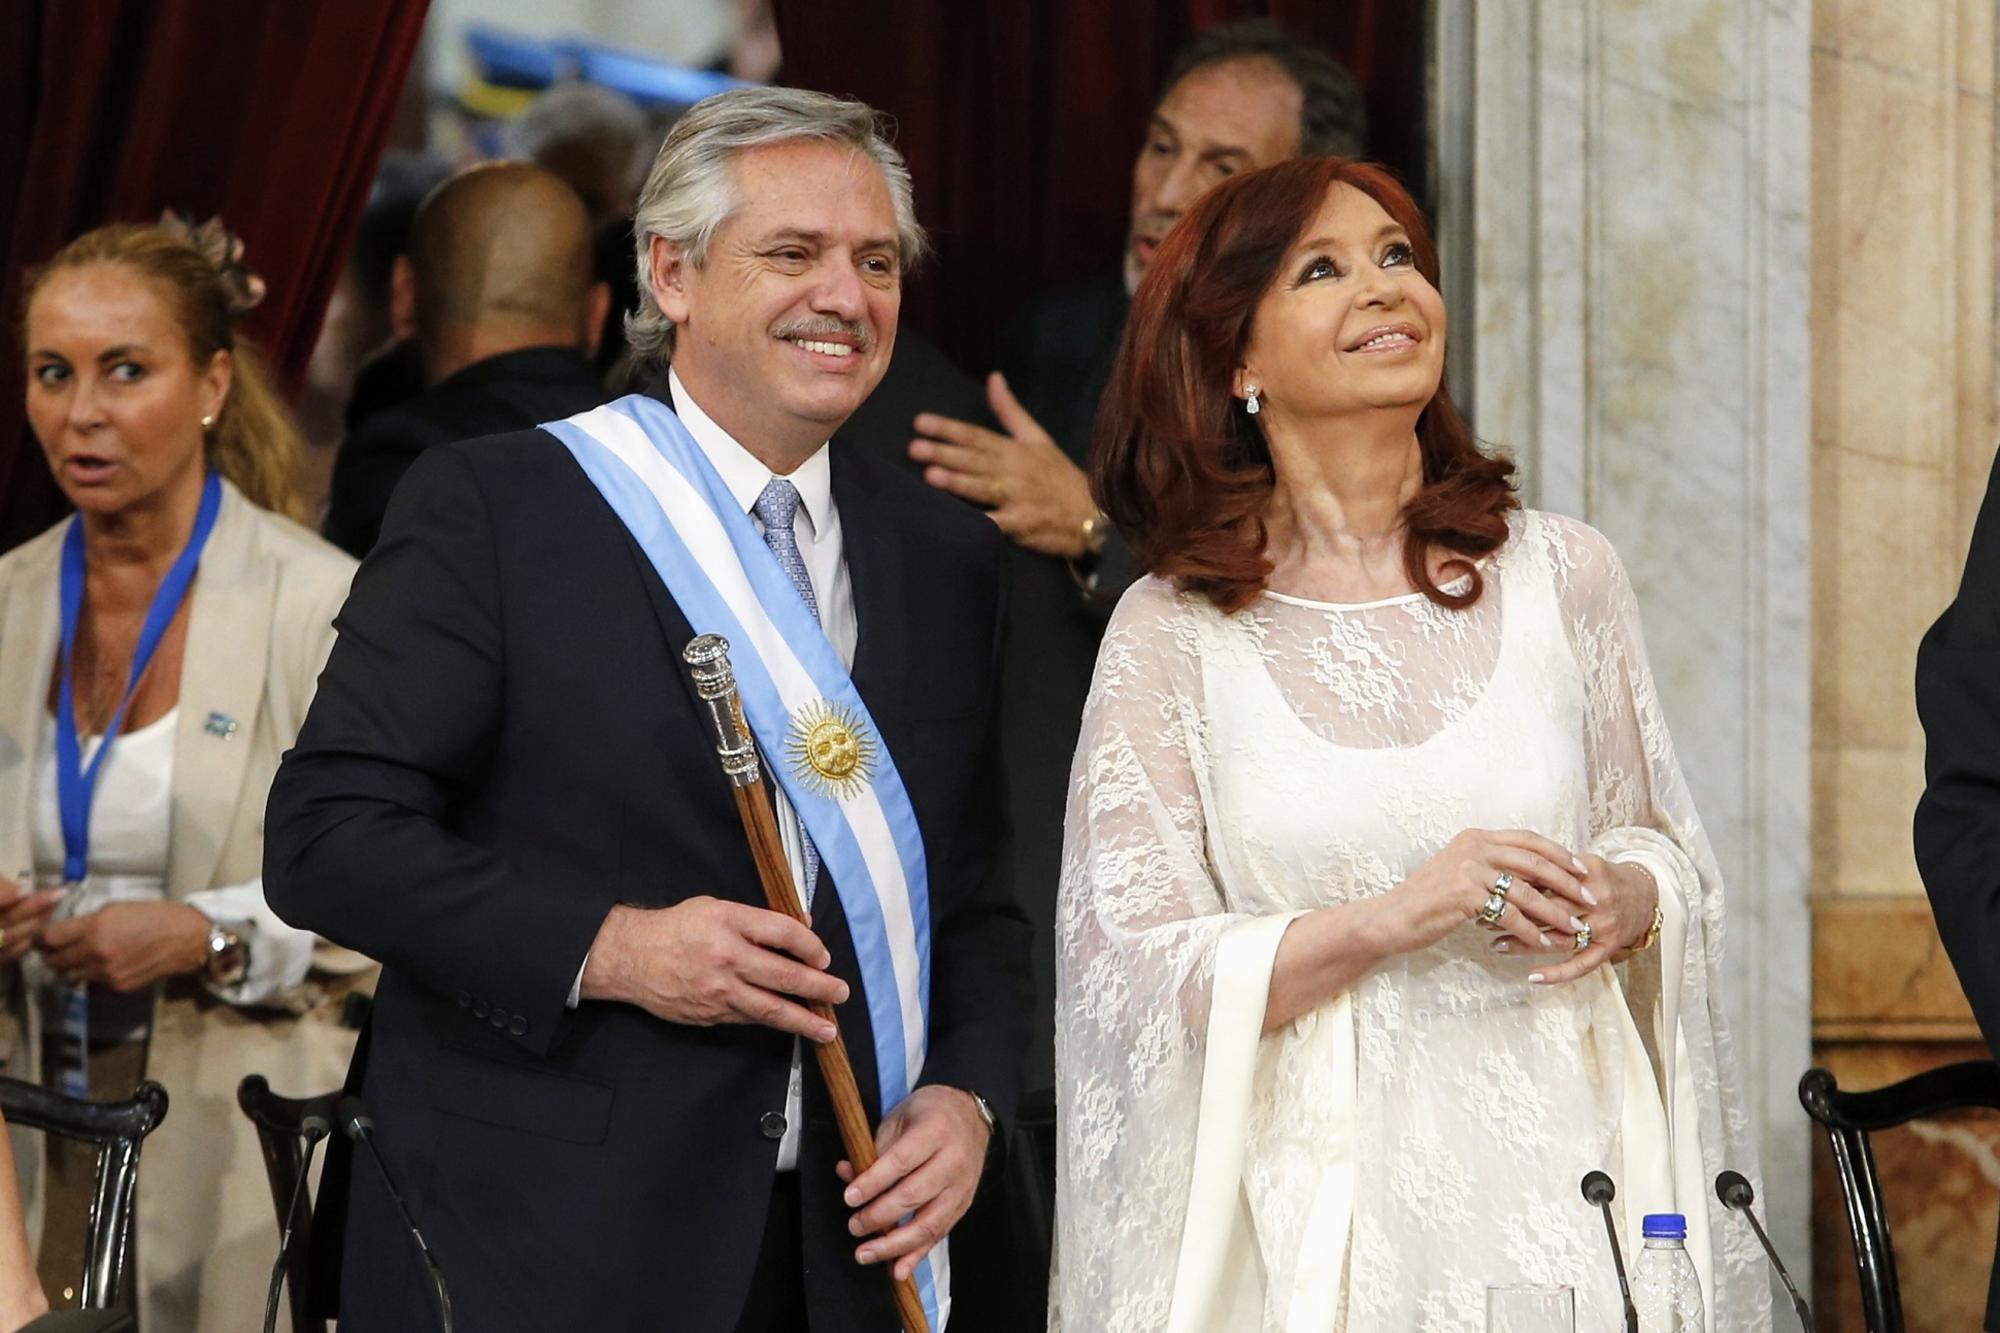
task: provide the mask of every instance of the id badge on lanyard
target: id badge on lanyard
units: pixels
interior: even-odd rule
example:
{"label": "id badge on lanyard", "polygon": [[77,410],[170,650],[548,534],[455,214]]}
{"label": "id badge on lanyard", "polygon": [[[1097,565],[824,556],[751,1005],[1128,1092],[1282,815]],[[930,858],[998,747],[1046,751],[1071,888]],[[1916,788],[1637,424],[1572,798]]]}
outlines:
{"label": "id badge on lanyard", "polygon": [[[60,582],[61,652],[56,723],[56,746],[58,803],[65,850],[63,885],[65,893],[57,915],[83,915],[89,902],[89,830],[92,797],[103,766],[121,730],[133,696],[161,642],[186,597],[219,511],[221,499],[220,476],[211,470],[205,481],[195,523],[189,540],[157,588],[144,620],[123,695],[88,765],[83,763],[72,685],[74,648],[82,609],[86,569],[81,517],[72,520],[64,540]],[[54,1046],[46,1055],[56,1069],[58,1089],[67,1095],[88,1098],[89,994],[87,984],[59,984],[53,997],[61,1018]]]}

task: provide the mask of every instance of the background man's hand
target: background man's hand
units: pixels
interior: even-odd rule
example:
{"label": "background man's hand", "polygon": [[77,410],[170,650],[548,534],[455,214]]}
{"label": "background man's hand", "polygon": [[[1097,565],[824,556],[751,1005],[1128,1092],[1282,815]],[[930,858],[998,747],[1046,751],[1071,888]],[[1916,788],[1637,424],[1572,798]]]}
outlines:
{"label": "background man's hand", "polygon": [[632,1003],[666,1022],[703,1026],[733,1023],[762,1024],[821,1043],[833,1040],[835,1025],[814,1015],[801,1001],[840,1004],[848,998],[848,984],[824,971],[831,961],[826,947],[811,930],[782,913],[709,897],[696,897],[662,910],[614,906],[595,938],[583,975],[580,997]]}
{"label": "background man's hand", "polygon": [[1006,434],[997,433],[970,423],[925,412],[914,419],[920,437],[909,445],[910,457],[926,464],[924,478],[929,484],[988,507],[990,516],[1013,541],[1030,550],[1071,560],[1085,555],[1084,526],[1098,512],[1084,473],[1015,398],[997,371],[988,378],[988,399]]}
{"label": "background man's hand", "polygon": [[857,1262],[869,1264],[895,1259],[893,1275],[898,1280],[908,1277],[927,1252],[945,1238],[966,1212],[975,1196],[986,1157],[990,1132],[970,1093],[934,1084],[916,1089],[883,1123],[877,1135],[878,1161],[857,1179],[849,1162],[841,1161],[835,1171],[848,1185],[843,1200],[856,1211],[850,1222],[851,1234],[868,1238],[856,1251]]}

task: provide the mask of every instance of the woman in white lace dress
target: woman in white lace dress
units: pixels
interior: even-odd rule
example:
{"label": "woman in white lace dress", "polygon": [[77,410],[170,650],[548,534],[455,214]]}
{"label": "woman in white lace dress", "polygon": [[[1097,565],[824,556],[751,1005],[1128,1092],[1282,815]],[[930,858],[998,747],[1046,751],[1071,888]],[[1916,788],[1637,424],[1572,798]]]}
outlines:
{"label": "woman in white lace dress", "polygon": [[1685,1211],[1712,1330],[1768,1327],[1768,1291],[1753,1241],[1725,1224],[1707,1184],[1724,1163],[1754,1173],[1753,1149],[1718,998],[1722,886],[1673,754],[1646,663],[1631,589],[1609,543],[1581,522],[1517,508],[1508,462],[1481,454],[1443,389],[1445,323],[1432,246],[1414,204],[1384,171],[1307,158],[1224,182],[1169,236],[1139,290],[1100,429],[1099,496],[1153,574],[1126,594],[1101,651],[1073,774],[1059,920],[1058,1081],[1063,1124],[1053,1325],[1071,1332],[1481,1330],[1487,1285],[1535,1281],[1573,1286],[1580,1331],[1622,1327],[1601,1216],[1578,1196],[1585,1171],[1610,1170],[1628,1238],[1641,1211]]}

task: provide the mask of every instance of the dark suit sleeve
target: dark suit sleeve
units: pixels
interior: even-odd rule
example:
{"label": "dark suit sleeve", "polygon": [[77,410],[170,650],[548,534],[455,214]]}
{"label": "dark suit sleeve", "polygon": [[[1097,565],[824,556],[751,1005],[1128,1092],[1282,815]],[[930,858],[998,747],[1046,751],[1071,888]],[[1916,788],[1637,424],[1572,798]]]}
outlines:
{"label": "dark suit sleeve", "polygon": [[[933,898],[956,899],[957,906],[934,922],[930,1040],[921,1085],[937,1084],[973,1091],[987,1100],[1004,1126],[1012,1122],[1018,1102],[1029,1027],[1028,951],[1030,926],[1012,891],[1011,846],[997,694],[993,701],[976,781],[944,865],[932,868]],[[1005,623],[1005,589],[998,595],[991,645],[991,680],[1000,681],[1001,626]],[[995,579],[1000,579],[1001,549],[997,536],[994,545]]]}
{"label": "dark suit sleeve", "polygon": [[1916,857],[1943,941],[1990,1045],[2000,1044],[2000,464],[1996,467],[1975,526],[1971,549],[1957,598],[1926,634],[1919,648],[1916,675],[1917,706],[1926,737],[1926,788],[1917,807],[1914,831]]}
{"label": "dark suit sleeve", "polygon": [[534,883],[492,851],[459,835],[453,810],[481,778],[502,724],[505,680],[494,532],[472,468],[454,448],[431,449],[409,472],[391,507],[381,543],[360,571],[336,625],[339,636],[298,740],[274,779],[266,820],[265,887],[270,903],[283,919],[368,955],[446,995],[471,995],[527,1020],[524,1045],[545,1055],[565,1025],[567,994],[615,895],[607,885]]}

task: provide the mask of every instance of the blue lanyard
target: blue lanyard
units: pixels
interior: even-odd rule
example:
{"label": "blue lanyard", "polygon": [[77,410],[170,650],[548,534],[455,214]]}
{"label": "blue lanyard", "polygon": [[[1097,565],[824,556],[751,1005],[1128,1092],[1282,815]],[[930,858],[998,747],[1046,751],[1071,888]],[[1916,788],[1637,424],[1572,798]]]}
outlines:
{"label": "blue lanyard", "polygon": [[72,659],[84,594],[85,558],[81,518],[73,519],[64,539],[60,583],[61,665],[56,726],[57,787],[61,824],[65,847],[65,881],[79,884],[87,875],[90,806],[97,778],[119,732],[134,693],[160,643],[185,598],[221,505],[220,476],[212,471],[207,475],[192,535],[156,590],[144,621],[123,697],[89,766],[82,765],[72,686]]}

